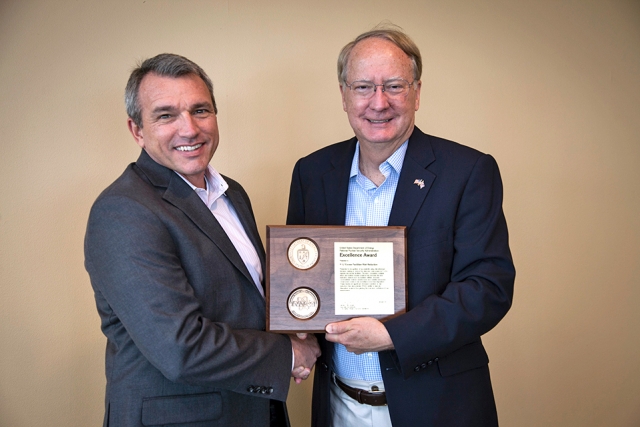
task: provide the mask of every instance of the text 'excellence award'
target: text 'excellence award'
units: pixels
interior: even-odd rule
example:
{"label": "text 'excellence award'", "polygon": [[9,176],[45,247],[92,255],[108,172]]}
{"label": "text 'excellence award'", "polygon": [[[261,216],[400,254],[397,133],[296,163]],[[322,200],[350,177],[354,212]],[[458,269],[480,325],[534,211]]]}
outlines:
{"label": "text 'excellence award'", "polygon": [[406,228],[393,226],[381,227],[337,226],[267,226],[267,273],[266,282],[267,330],[275,332],[323,332],[326,324],[355,317],[368,316],[383,320],[391,318],[406,311]]}

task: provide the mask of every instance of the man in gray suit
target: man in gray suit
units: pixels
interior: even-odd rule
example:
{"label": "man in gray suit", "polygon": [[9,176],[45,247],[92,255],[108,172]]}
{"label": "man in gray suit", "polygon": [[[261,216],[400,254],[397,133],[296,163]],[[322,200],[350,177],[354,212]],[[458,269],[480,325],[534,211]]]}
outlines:
{"label": "man in gray suit", "polygon": [[85,264],[93,286],[102,329],[107,338],[106,371],[105,426],[156,426],[163,425],[199,427],[289,425],[284,404],[292,375],[298,382],[307,378],[320,350],[314,337],[286,336],[265,332],[265,306],[263,284],[265,257],[248,196],[237,182],[221,175],[209,164],[218,144],[217,110],[210,79],[198,65],[179,55],[163,54],[147,60],[131,73],[125,94],[129,130],[142,150],[139,159],[99,196],[91,210],[85,240]]}

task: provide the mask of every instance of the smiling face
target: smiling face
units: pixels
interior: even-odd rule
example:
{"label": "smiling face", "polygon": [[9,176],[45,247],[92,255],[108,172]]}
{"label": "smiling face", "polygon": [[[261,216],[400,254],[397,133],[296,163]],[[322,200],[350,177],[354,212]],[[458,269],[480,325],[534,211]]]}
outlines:
{"label": "smiling face", "polygon": [[165,77],[150,73],[143,78],[139,90],[139,100],[142,116],[142,126],[138,127],[132,119],[128,118],[128,127],[138,145],[144,149],[154,161],[181,174],[195,186],[204,187],[204,175],[210,161],[217,148],[219,140],[217,121],[209,91],[200,77],[190,74],[176,78]]}
{"label": "smiling face", "polygon": [[[420,82],[417,81],[404,93],[397,97],[389,96],[378,87],[370,99],[358,98],[349,87],[340,87],[344,109],[363,150],[388,151],[390,155],[412,134],[415,121],[415,112],[419,109],[420,91]],[[401,78],[411,83],[414,79],[411,60],[401,49],[388,40],[372,37],[358,42],[350,53],[346,75],[348,83],[364,80],[380,84],[392,79]]]}

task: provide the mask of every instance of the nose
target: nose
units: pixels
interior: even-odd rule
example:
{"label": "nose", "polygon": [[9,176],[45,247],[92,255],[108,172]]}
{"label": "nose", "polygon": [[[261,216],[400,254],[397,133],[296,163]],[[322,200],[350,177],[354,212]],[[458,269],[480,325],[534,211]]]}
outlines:
{"label": "nose", "polygon": [[179,135],[183,138],[188,139],[194,138],[198,133],[198,127],[194,117],[190,113],[186,113],[181,116],[179,131]]}
{"label": "nose", "polygon": [[384,85],[375,85],[374,92],[371,97],[369,101],[369,105],[371,109],[378,110],[383,110],[389,107],[388,97],[384,90]]}

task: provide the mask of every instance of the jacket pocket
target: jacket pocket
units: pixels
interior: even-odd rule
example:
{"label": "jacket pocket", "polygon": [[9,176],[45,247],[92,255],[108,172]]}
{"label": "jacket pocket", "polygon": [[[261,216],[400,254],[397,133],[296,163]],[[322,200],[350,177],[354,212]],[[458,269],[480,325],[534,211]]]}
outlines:
{"label": "jacket pocket", "polygon": [[152,426],[169,424],[198,422],[215,420],[221,417],[222,413],[222,398],[220,393],[209,393],[205,394],[201,394],[178,396],[165,396],[144,398],[142,404],[142,424],[145,426]]}
{"label": "jacket pocket", "polygon": [[477,341],[464,346],[446,356],[438,358],[438,365],[441,376],[449,376],[473,369],[482,367],[488,365],[489,359],[481,341]]}

